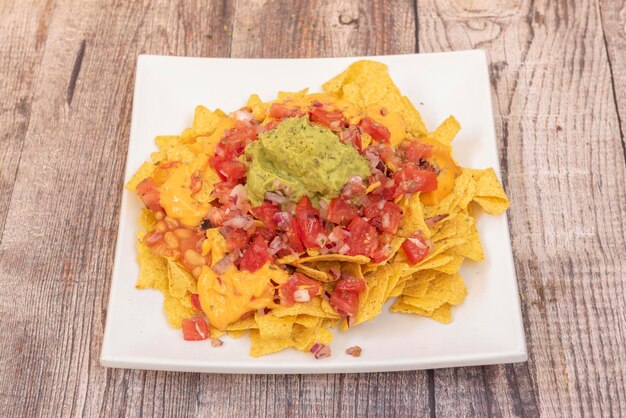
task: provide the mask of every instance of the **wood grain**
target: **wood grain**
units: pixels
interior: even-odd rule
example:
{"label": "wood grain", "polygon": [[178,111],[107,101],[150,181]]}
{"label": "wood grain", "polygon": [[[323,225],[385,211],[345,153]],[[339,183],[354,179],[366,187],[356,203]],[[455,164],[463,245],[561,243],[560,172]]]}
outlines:
{"label": "wood grain", "polygon": [[604,46],[604,35],[597,4],[589,1],[553,2],[419,1],[420,51],[487,48],[490,56],[496,123],[500,144],[500,158],[505,186],[512,202],[509,216],[517,274],[522,296],[530,360],[526,365],[485,367],[485,388],[495,388],[495,393],[469,397],[473,402],[456,404],[449,394],[470,391],[480,373],[467,370],[435,372],[436,380],[442,377],[447,389],[442,398],[436,393],[438,410],[450,403],[449,413],[485,411],[498,415],[595,416],[604,414],[614,416],[622,415],[626,406],[625,375],[626,331],[623,327],[624,317],[626,262],[624,255],[624,215],[626,211],[625,164],[619,136],[620,128],[614,102],[611,74]]}
{"label": "wood grain", "polygon": [[[626,46],[624,1],[463,1],[267,1],[261,0],[164,2],[147,0],[135,2],[51,0],[36,2],[0,2],[0,84],[4,98],[0,118],[0,333],[0,415],[25,416],[570,416],[626,416],[626,365],[624,219],[626,208],[624,141],[626,102]],[[135,62],[138,53],[201,56],[272,57],[339,56],[439,51],[485,47],[490,54],[493,96],[504,184],[513,202],[509,218],[530,354],[529,363],[419,372],[302,376],[238,376],[104,369],[98,363],[107,303],[129,126]]]}

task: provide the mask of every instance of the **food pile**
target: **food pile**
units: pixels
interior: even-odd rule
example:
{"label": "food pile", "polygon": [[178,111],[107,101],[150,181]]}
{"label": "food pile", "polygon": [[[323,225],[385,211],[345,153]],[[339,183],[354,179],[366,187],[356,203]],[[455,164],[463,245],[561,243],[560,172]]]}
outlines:
{"label": "food pile", "polygon": [[[502,213],[510,205],[493,170],[461,168],[453,158],[451,144],[461,125],[451,116],[432,132],[427,131],[417,110],[395,86],[384,64],[360,60],[323,85],[324,93],[280,92],[275,100],[265,103],[254,93],[243,107],[228,114],[197,106],[192,126],[177,136],[157,136],[158,149],[125,186],[143,202],[137,246],[140,272],[137,288],[156,288],[164,294],[164,308],[171,326],[181,328],[185,340],[210,340],[214,346],[222,345],[221,335],[237,338],[248,333],[252,342],[250,355],[260,356],[293,347],[321,358],[330,355],[331,328],[349,329],[380,314],[385,301],[396,298],[390,311],[422,315],[447,324],[451,319],[451,307],[460,304],[468,293],[458,271],[464,259],[482,260],[484,256],[476,227],[474,203],[493,216]],[[361,355],[361,347],[350,347],[349,355]]]}

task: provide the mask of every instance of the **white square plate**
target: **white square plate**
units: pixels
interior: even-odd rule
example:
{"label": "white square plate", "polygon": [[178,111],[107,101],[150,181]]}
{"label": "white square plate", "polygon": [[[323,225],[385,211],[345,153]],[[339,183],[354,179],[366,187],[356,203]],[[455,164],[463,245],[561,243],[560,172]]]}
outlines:
{"label": "white square plate", "polygon": [[[418,316],[391,313],[385,308],[380,316],[347,332],[337,333],[332,345],[333,356],[322,360],[292,349],[256,359],[248,356],[249,340],[246,336],[236,341],[225,337],[222,348],[214,348],[206,342],[185,342],[180,331],[169,327],[163,312],[161,294],[155,290],[136,290],[134,286],[138,273],[135,244],[138,217],[141,205],[136,197],[125,189],[122,199],[121,215],[105,333],[101,355],[101,365],[109,367],[228,373],[310,373],[373,372],[475,365],[525,361],[527,357],[519,299],[506,216],[479,216],[478,225],[487,260],[481,263],[465,262],[460,272],[466,280],[469,293],[464,303],[453,309],[453,322],[446,325]],[[260,59],[256,60],[172,57],[143,55],[138,58],[125,182],[155,149],[154,136],[165,134],[177,134],[192,123],[194,108],[199,104],[228,111],[242,107],[250,93],[258,93],[264,101],[272,99],[279,90],[294,91],[307,87],[319,92],[323,83],[360,58],[298,59]],[[461,122],[462,129],[454,142],[454,155],[462,165],[475,168],[493,167],[499,172],[487,61],[484,50],[462,52],[372,57],[387,64],[393,80],[419,109],[428,128],[433,130],[451,113]],[[362,347],[362,357],[354,358],[343,353],[346,348],[355,345]]]}

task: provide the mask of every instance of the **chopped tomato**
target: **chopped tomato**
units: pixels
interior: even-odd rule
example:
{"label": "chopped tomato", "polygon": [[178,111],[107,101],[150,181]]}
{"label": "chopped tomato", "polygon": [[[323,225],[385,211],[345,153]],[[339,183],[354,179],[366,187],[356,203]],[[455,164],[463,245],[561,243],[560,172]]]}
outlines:
{"label": "chopped tomato", "polygon": [[327,220],[336,224],[348,224],[354,217],[358,215],[358,211],[350,204],[343,199],[338,197],[331,200],[328,208],[328,212],[326,218]]}
{"label": "chopped tomato", "polygon": [[384,261],[388,259],[390,255],[390,252],[388,248],[384,247],[380,247],[372,254],[371,258],[374,263],[379,263]]}
{"label": "chopped tomato", "polygon": [[360,127],[376,141],[388,143],[390,139],[391,135],[389,129],[385,126],[368,117],[366,117],[360,121]]}
{"label": "chopped tomato", "polygon": [[299,117],[304,116],[304,112],[298,108],[294,106],[289,106],[285,104],[279,103],[273,103],[269,109],[269,115],[274,118],[281,119],[292,117]]}
{"label": "chopped tomato", "polygon": [[232,204],[230,194],[232,190],[237,184],[236,182],[232,181],[222,181],[224,182],[215,183],[212,194],[217,198],[222,205],[230,206]]}
{"label": "chopped tomato", "polygon": [[247,170],[245,164],[237,160],[226,160],[216,163],[215,169],[222,179],[226,181],[237,181],[245,177]]}
{"label": "chopped tomato", "polygon": [[404,141],[401,145],[401,147],[404,151],[405,156],[407,160],[415,163],[419,163],[420,161],[428,158],[431,154],[432,150],[432,146],[427,144],[414,141]]}
{"label": "chopped tomato", "polygon": [[359,301],[359,296],[357,293],[344,291],[336,291],[332,293],[329,302],[330,304],[337,313],[342,316],[351,316],[355,315],[358,309]]}
{"label": "chopped tomato", "polygon": [[266,228],[262,227],[260,228],[251,228],[249,232],[250,234],[250,231],[254,231],[255,234],[259,235],[269,242],[275,237],[275,233]]}
{"label": "chopped tomato", "polygon": [[199,298],[199,294],[195,294],[195,293],[190,295],[190,300],[191,304],[194,308],[195,309],[199,311],[202,311],[202,309]]}
{"label": "chopped tomato", "polygon": [[237,250],[242,249],[248,245],[249,238],[246,232],[242,229],[231,229],[226,235],[226,243],[228,250],[232,252]]}
{"label": "chopped tomato", "polygon": [[369,218],[371,223],[377,226],[380,231],[395,234],[398,228],[402,213],[401,208],[395,203],[388,201],[382,201],[371,204],[363,209],[363,213],[365,217]]}
{"label": "chopped tomato", "polygon": [[271,130],[278,126],[280,124],[281,120],[273,120],[264,125],[263,125],[259,127],[260,133],[263,132]]}
{"label": "chopped tomato", "polygon": [[401,246],[405,253],[410,264],[413,265],[418,263],[424,259],[430,252],[430,248],[423,237],[419,234],[414,234],[413,236],[405,240]]}
{"label": "chopped tomato", "polygon": [[[287,226],[284,231],[286,237],[286,241],[290,249],[294,252],[299,253],[304,252],[305,248],[299,235],[297,222],[295,218],[292,218],[290,222]],[[280,255],[285,255],[289,253],[288,250],[286,253]]]}
{"label": "chopped tomato", "polygon": [[190,188],[192,194],[198,193],[202,188],[202,176],[200,170],[195,170],[191,177]]}
{"label": "chopped tomato", "polygon": [[145,179],[136,186],[136,191],[142,201],[147,208],[153,211],[162,211],[163,209],[160,203],[160,193],[152,177],[148,177]]}
{"label": "chopped tomato", "polygon": [[318,239],[319,234],[323,232],[325,228],[320,218],[319,211],[313,207],[310,200],[307,196],[303,196],[298,203],[296,207],[296,217],[300,239],[306,248],[319,248]]}
{"label": "chopped tomato", "polygon": [[310,122],[317,123],[325,127],[335,130],[339,129],[345,122],[345,120],[341,111],[336,109],[331,110],[324,107],[313,107],[309,114]]}
{"label": "chopped tomato", "polygon": [[362,279],[354,276],[344,275],[341,280],[339,280],[335,288],[335,291],[342,291],[360,293],[365,289],[366,285],[365,281]]}
{"label": "chopped tomato", "polygon": [[186,318],[182,320],[182,326],[183,338],[188,341],[194,341],[203,340],[207,339],[210,335],[207,322],[204,316],[195,316],[190,318]]}
{"label": "chopped tomato", "polygon": [[267,244],[263,237],[257,235],[253,240],[250,246],[243,253],[240,263],[240,269],[249,271],[250,272],[254,272],[262,267],[265,263],[273,261],[269,252]]}
{"label": "chopped tomato", "polygon": [[349,237],[345,241],[349,248],[346,254],[349,255],[365,255],[369,257],[375,252],[378,247],[378,234],[375,227],[371,225],[364,219],[357,216],[350,223],[347,228],[350,233]]}
{"label": "chopped tomato", "polygon": [[304,289],[308,290],[308,299],[310,300],[320,292],[321,288],[318,282],[315,281],[300,273],[294,273],[288,281],[280,286],[279,291],[279,295],[282,305],[291,306],[296,302],[298,302],[298,295],[293,296],[296,291]]}
{"label": "chopped tomato", "polygon": [[341,137],[341,142],[348,144],[352,144],[361,154],[363,150],[362,144],[361,131],[357,125],[349,125],[348,128],[343,130]]}
{"label": "chopped tomato", "polygon": [[406,193],[411,193],[419,191],[427,192],[435,190],[437,187],[437,178],[435,172],[421,170],[411,163],[407,163],[402,165],[401,169],[393,173],[392,177],[396,185],[394,197],[396,197]]}
{"label": "chopped tomato", "polygon": [[273,232],[277,231],[278,225],[274,219],[274,215],[281,210],[277,205],[266,203],[251,209],[253,215],[258,219],[263,222],[268,229]]}

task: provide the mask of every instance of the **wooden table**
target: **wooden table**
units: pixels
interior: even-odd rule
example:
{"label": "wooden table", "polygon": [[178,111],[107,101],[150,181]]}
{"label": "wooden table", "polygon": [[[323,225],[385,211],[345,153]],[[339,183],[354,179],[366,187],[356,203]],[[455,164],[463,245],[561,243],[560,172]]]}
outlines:
{"label": "wooden table", "polygon": [[[0,416],[186,415],[209,416],[377,415],[429,416],[626,416],[626,166],[626,2],[615,0],[517,0],[319,1],[125,1],[5,0],[0,3],[0,331]],[[104,369],[98,363],[107,306],[129,128],[136,55],[142,53],[216,57],[294,57],[390,54],[471,49],[486,48],[491,60],[491,80],[504,185],[512,201],[509,218],[530,358],[528,363],[399,373],[285,376],[235,376]]]}

